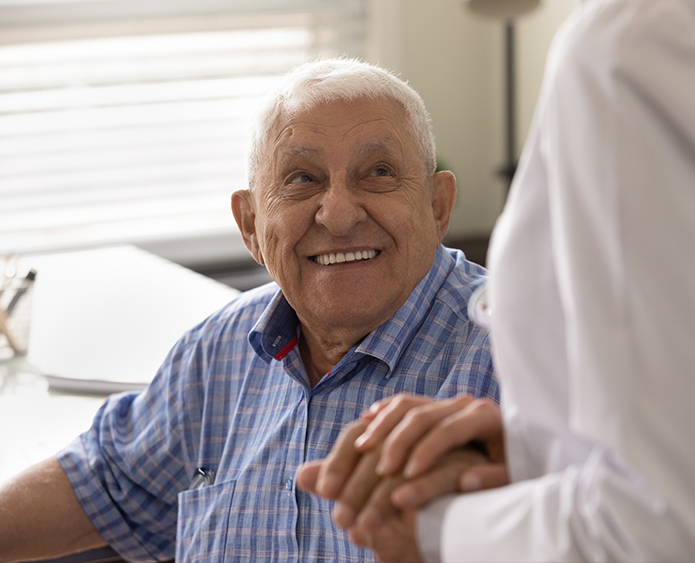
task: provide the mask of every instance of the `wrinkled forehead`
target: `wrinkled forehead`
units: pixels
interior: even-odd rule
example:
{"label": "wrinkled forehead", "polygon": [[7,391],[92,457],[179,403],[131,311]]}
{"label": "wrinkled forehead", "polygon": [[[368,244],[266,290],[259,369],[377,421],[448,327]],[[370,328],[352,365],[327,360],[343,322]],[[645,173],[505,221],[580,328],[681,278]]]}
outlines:
{"label": "wrinkled forehead", "polygon": [[357,153],[374,153],[378,151],[409,154],[410,158],[419,159],[417,142],[409,126],[406,112],[398,103],[387,100],[362,100],[349,102],[339,101],[316,105],[310,108],[299,106],[284,111],[270,130],[267,139],[265,164],[269,166],[276,157],[289,152],[298,153],[321,153],[324,148],[330,147],[344,150],[346,156]]}

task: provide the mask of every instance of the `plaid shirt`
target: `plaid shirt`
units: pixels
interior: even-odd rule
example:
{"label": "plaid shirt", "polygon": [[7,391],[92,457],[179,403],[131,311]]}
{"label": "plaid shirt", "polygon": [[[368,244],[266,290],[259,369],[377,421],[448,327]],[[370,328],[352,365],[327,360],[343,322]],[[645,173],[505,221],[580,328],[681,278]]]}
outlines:
{"label": "plaid shirt", "polygon": [[[111,395],[96,415],[92,427],[58,455],[86,512],[110,545],[125,559],[136,561],[166,560],[176,555],[176,561],[374,561],[370,551],[353,546],[331,520],[332,503],[296,490],[294,478],[300,463],[326,456],[341,429],[375,401],[400,391],[444,398],[463,393],[500,399],[487,338],[467,317],[467,300],[483,280],[485,270],[465,260],[462,253],[439,246],[433,267],[399,311],[388,321],[359,342],[314,388],[310,388],[297,346],[298,320],[275,283],[247,292],[183,336],[170,353],[148,389],[140,394]],[[214,483],[200,488],[191,488],[197,467],[214,473]]]}

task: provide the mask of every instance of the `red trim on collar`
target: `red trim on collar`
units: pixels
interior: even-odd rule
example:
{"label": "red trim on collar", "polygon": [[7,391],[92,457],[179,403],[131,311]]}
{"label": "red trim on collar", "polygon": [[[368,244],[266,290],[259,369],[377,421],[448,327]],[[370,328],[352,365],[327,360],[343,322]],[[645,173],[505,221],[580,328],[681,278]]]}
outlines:
{"label": "red trim on collar", "polygon": [[283,348],[274,358],[276,360],[282,360],[296,345],[298,341],[298,337],[296,334]]}

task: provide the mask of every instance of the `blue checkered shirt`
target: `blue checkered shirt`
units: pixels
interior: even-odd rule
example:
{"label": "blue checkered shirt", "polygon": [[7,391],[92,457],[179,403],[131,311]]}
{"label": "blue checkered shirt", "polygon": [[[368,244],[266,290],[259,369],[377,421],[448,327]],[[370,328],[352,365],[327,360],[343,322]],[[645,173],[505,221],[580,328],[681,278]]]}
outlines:
{"label": "blue checkered shirt", "polygon": [[[245,293],[182,337],[171,351],[148,389],[140,394],[111,395],[97,414],[91,428],[58,454],[82,505],[107,542],[125,559],[133,561],[167,560],[175,556],[178,562],[253,561],[374,561],[371,551],[353,546],[331,520],[332,503],[295,489],[295,473],[301,463],[326,456],[342,428],[374,402],[399,391],[443,398],[463,393],[500,399],[487,338],[467,317],[468,296],[482,283],[485,271],[457,251],[439,247],[433,267],[399,311],[350,350],[334,368],[311,389],[296,343],[298,334],[298,318],[274,283]],[[214,474],[214,483],[200,488],[191,488],[197,467]]]}

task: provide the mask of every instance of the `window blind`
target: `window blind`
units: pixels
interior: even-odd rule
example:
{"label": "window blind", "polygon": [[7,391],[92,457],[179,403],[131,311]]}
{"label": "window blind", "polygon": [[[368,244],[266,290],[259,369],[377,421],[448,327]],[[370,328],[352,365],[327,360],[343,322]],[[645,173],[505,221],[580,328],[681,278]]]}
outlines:
{"label": "window blind", "polygon": [[273,86],[279,74],[318,54],[363,56],[365,29],[364,0],[184,0],[140,1],[106,0],[0,0],[0,254],[84,247],[108,243],[188,242],[213,238],[229,239],[229,248],[241,248],[229,205],[231,192],[245,185],[244,160],[248,121],[259,96]]}

